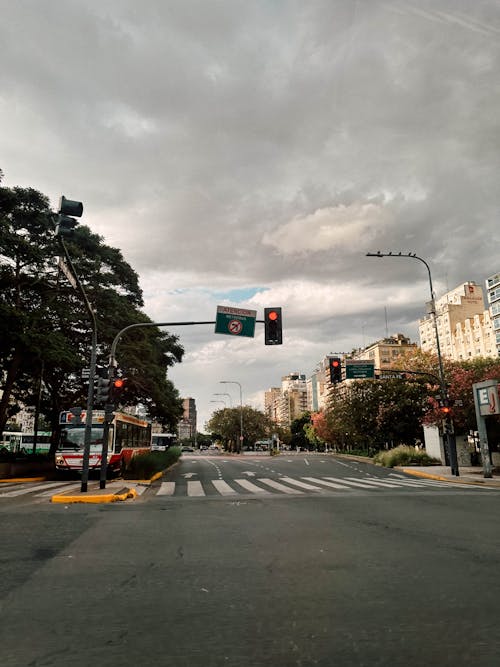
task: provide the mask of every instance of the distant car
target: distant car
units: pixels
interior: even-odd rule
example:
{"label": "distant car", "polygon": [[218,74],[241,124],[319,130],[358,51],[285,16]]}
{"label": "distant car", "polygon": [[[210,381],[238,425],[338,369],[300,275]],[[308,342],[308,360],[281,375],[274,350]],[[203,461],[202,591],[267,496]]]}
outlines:
{"label": "distant car", "polygon": [[184,446],[181,448],[181,452],[194,452],[195,450],[191,447]]}

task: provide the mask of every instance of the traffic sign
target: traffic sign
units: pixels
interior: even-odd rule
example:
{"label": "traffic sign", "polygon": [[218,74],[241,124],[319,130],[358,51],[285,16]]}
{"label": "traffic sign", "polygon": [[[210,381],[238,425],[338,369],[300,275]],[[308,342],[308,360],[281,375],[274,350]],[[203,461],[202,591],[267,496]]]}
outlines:
{"label": "traffic sign", "polygon": [[217,310],[215,328],[215,333],[236,336],[254,337],[256,316],[258,311],[222,306],[217,306]]}
{"label": "traffic sign", "polygon": [[374,361],[366,360],[352,360],[346,359],[345,362],[346,379],[365,379],[374,378],[375,375],[374,370]]}

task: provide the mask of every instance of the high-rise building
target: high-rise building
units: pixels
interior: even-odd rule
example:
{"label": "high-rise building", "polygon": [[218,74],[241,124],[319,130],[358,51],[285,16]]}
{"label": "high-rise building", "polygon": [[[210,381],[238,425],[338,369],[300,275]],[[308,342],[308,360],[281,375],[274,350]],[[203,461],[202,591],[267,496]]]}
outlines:
{"label": "high-rise building", "polygon": [[489,307],[489,312],[491,321],[492,333],[492,341],[494,349],[496,353],[495,356],[500,356],[500,272],[486,279],[487,296]]}
{"label": "high-rise building", "polygon": [[[435,302],[436,314],[440,348],[442,356],[458,361],[476,357],[485,357],[498,356],[490,317],[490,311],[485,309],[483,291],[481,286],[472,281],[460,285],[447,293]],[[434,315],[431,312],[419,321],[419,331],[422,350],[437,353],[437,349],[434,320]]]}
{"label": "high-rise building", "polygon": [[178,426],[178,434],[180,439],[191,438],[195,437],[197,432],[197,415],[195,399],[190,397],[182,399],[183,409],[183,416]]}
{"label": "high-rise building", "polygon": [[276,387],[272,388],[265,392],[265,413],[274,422],[282,426],[289,426],[293,420],[300,416],[303,412],[307,411],[307,396],[306,379],[305,375],[296,372],[282,377],[282,384],[281,388]]}

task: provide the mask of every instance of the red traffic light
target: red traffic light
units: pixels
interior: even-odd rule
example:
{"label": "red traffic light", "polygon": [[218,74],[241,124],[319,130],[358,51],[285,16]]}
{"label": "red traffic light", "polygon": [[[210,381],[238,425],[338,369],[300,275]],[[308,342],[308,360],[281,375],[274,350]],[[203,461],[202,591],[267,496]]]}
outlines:
{"label": "red traffic light", "polygon": [[275,310],[271,310],[271,311],[267,313],[268,319],[272,321],[276,321],[277,320],[279,316],[277,312]]}
{"label": "red traffic light", "polygon": [[337,359],[333,359],[331,362],[332,367],[336,367],[335,368],[340,366],[340,361]]}
{"label": "red traffic light", "polygon": [[113,384],[114,388],[119,389],[123,388],[125,382],[123,379],[117,378],[119,379],[114,380]]}
{"label": "red traffic light", "polygon": [[441,408],[441,412],[444,414],[448,414],[451,413],[451,407],[447,406],[442,406]]}

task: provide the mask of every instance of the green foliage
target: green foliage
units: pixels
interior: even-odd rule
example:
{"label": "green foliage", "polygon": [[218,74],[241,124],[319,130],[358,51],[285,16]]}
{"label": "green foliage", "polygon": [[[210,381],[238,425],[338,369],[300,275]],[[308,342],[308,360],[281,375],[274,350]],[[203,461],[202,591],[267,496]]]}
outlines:
{"label": "green foliage", "polygon": [[[0,400],[0,431],[4,430],[5,422],[15,410],[17,401],[34,406],[37,385],[43,377],[41,410],[49,419],[52,431],[57,434],[58,412],[73,405],[86,405],[87,387],[81,380],[81,370],[89,365],[91,333],[91,323],[81,297],[58,272],[57,259],[63,252],[53,234],[54,217],[46,197],[31,188],[0,188],[0,372],[3,394]],[[86,226],[80,224],[66,243],[75,268],[97,318],[98,362],[106,364],[111,344],[118,331],[130,324],[152,322],[141,310],[143,302],[137,274],[123,258],[120,250],[108,246]],[[144,404],[150,415],[172,431],[182,413],[182,404],[177,391],[167,377],[168,368],[182,360],[183,350],[177,338],[153,326],[128,333],[118,346],[117,357],[128,378],[122,405]]]}
{"label": "green foliage", "polygon": [[391,467],[406,465],[417,464],[423,466],[427,466],[440,463],[440,461],[431,457],[424,451],[415,449],[415,447],[401,445],[393,449],[386,451],[381,451],[376,454],[373,460],[377,464],[386,467]]}
{"label": "green foliage", "polygon": [[[223,443],[224,447],[232,451],[239,451],[240,421],[240,407],[236,408],[227,408],[215,411],[206,426],[210,433],[217,434],[217,439]],[[269,438],[275,429],[274,424],[268,419],[264,413],[248,406],[243,406],[243,412],[242,416],[244,441],[242,446],[253,446],[257,440]]]}
{"label": "green foliage", "polygon": [[170,447],[166,452],[156,451],[137,455],[132,458],[127,469],[124,474],[124,479],[150,479],[153,475],[166,469],[175,463],[179,458],[181,454],[181,447]]}

